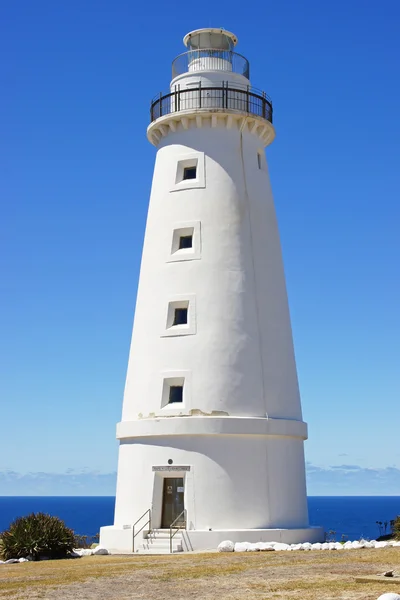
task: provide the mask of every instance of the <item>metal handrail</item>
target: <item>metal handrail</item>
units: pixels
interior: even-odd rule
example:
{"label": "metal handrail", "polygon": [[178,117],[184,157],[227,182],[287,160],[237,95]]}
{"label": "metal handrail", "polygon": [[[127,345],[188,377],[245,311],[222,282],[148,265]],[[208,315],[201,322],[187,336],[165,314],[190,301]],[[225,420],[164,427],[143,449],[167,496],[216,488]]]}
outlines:
{"label": "metal handrail", "polygon": [[[132,552],[134,552],[135,538],[144,528],[148,523],[149,525],[149,530],[151,530],[151,509],[147,509],[135,523],[133,524],[132,529]],[[135,527],[148,513],[149,517],[145,524],[135,533]]]}
{"label": "metal handrail", "polygon": [[[197,82],[197,87],[203,89],[218,88],[233,89],[248,92],[261,96],[265,98],[272,104],[272,99],[262,90],[252,85],[248,84],[244,84],[235,81],[234,83],[222,80],[221,82],[212,83],[208,83],[206,87],[201,84],[201,81]],[[175,93],[180,90],[183,92],[189,89],[193,89],[190,84],[190,88],[181,88],[181,84],[176,84],[167,91],[158,93],[152,98],[151,102],[154,103],[159,100],[160,96],[163,98],[167,97],[171,93],[175,94]]]}
{"label": "metal handrail", "polygon": [[200,81],[196,87],[186,88],[182,89],[176,88],[171,92],[164,94],[160,93],[151,103],[150,114],[150,123],[162,116],[182,111],[203,109],[214,110],[218,109],[227,110],[233,110],[256,116],[261,117],[272,123],[273,108],[271,99],[263,92],[256,91],[250,86],[243,88],[223,81],[221,86],[202,86]]}
{"label": "metal handrail", "polygon": [[[176,518],[171,524],[170,527],[170,553],[172,553],[172,543],[173,537],[177,534],[180,529],[185,528],[186,530],[186,509],[184,509]],[[175,524],[182,516],[183,515],[184,516],[183,527],[176,526]],[[177,529],[176,530],[173,534],[172,532],[173,528]]]}

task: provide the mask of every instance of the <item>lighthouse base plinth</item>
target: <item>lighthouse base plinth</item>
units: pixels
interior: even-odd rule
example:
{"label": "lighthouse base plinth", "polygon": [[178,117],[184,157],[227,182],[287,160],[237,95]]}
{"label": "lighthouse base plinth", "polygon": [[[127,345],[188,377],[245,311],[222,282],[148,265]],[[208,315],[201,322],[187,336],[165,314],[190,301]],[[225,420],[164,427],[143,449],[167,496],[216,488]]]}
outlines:
{"label": "lighthouse base plinth", "polygon": [[[227,540],[234,542],[248,542],[252,543],[261,542],[277,542],[290,544],[324,542],[324,531],[322,527],[299,528],[247,529],[239,529],[235,530],[227,529],[205,530],[181,530],[181,544],[183,552],[192,551],[215,551],[221,542]],[[144,539],[148,533],[147,529],[139,533],[135,540],[134,550],[132,543],[132,528],[112,526],[100,528],[100,544],[105,547],[113,554],[119,553],[128,554],[134,552],[141,552]]]}

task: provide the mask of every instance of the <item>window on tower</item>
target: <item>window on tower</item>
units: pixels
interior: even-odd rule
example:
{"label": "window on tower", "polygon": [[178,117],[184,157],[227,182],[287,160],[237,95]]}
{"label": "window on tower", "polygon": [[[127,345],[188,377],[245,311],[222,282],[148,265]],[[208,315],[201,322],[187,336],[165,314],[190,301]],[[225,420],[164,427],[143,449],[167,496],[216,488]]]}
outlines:
{"label": "window on tower", "polygon": [[196,179],[197,173],[197,167],[195,166],[188,166],[190,167],[185,167],[183,171],[183,180]]}
{"label": "window on tower", "polygon": [[193,235],[184,235],[179,237],[179,249],[189,249],[193,247]]}
{"label": "window on tower", "polygon": [[[170,376],[164,378],[163,381],[161,403],[161,408],[172,409],[177,408],[178,410],[182,410],[182,408],[188,400],[190,393],[190,372],[177,372]],[[178,404],[181,406],[173,406]]]}
{"label": "window on tower", "polygon": [[173,170],[171,173],[171,186],[170,191],[173,192],[195,188],[203,188],[206,186],[205,177],[205,157],[204,153],[198,152],[192,152],[179,156],[176,165],[176,169],[173,181]]}
{"label": "window on tower", "polygon": [[194,294],[179,295],[169,300],[166,312],[166,317],[164,329],[160,332],[161,337],[173,337],[189,335],[194,335],[196,332],[196,300]]}
{"label": "window on tower", "polygon": [[171,385],[169,389],[169,399],[168,404],[181,403],[183,402],[183,385]]}
{"label": "window on tower", "polygon": [[174,313],[174,317],[173,326],[180,325],[186,325],[188,322],[188,308],[186,307],[183,307],[179,308],[175,308]]}
{"label": "window on tower", "polygon": [[167,320],[166,327],[170,329],[172,334],[179,335],[187,330],[189,325],[189,319],[191,315],[189,313],[189,299],[186,297],[185,299],[173,300],[168,303]]}
{"label": "window on tower", "polygon": [[193,221],[191,222],[181,223],[177,227],[173,229],[169,255],[167,258],[167,262],[201,259],[201,223],[198,221]]}

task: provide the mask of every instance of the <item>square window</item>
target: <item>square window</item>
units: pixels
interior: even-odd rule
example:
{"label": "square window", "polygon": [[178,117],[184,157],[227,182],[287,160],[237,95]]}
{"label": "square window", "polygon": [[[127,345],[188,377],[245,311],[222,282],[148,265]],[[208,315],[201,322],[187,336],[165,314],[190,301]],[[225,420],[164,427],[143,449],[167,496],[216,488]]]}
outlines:
{"label": "square window", "polygon": [[179,237],[179,249],[185,249],[192,248],[193,246],[193,236],[191,235],[184,235]]}
{"label": "square window", "polygon": [[167,372],[163,373],[161,400],[161,404],[160,408],[169,411],[177,411],[177,413],[181,413],[182,409],[187,405],[190,395],[190,385],[191,373],[187,371],[180,371],[176,372]]}
{"label": "square window", "polygon": [[188,323],[188,310],[187,306],[182,308],[175,308],[173,326],[180,325],[184,325]]}
{"label": "square window", "polygon": [[182,403],[183,401],[183,385],[171,385],[169,389],[169,399],[168,404],[178,403]]}
{"label": "square window", "polygon": [[176,223],[175,227],[172,232],[171,245],[169,249],[169,253],[167,257],[167,262],[201,259],[201,225],[199,221],[193,222]]}
{"label": "square window", "polygon": [[185,189],[189,186],[189,188],[197,185],[198,167],[199,162],[198,158],[190,158],[178,161],[175,179],[175,184],[178,188]]}
{"label": "square window", "polygon": [[185,299],[173,301],[168,303],[167,320],[166,326],[170,331],[171,334],[175,335],[179,335],[183,329],[183,333],[187,330],[189,322],[189,301],[186,296]]}
{"label": "square window", "polygon": [[166,310],[165,320],[160,333],[161,337],[176,337],[196,334],[196,303],[194,294],[187,294],[173,297],[168,300],[168,304]]}
{"label": "square window", "polygon": [[196,179],[197,171],[197,170],[196,166],[191,166],[189,167],[185,167],[183,173],[183,180],[194,179]]}
{"label": "square window", "polygon": [[173,192],[195,188],[205,188],[205,157],[204,153],[198,152],[192,152],[177,158],[175,171],[171,164],[171,184],[170,191]]}

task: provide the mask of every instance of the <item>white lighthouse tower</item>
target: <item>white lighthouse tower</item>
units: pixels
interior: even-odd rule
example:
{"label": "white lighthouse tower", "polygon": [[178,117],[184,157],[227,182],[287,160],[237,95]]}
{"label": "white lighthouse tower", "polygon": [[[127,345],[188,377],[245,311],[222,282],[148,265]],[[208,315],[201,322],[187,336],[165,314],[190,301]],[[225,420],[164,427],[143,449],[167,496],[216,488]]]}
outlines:
{"label": "white lighthouse tower", "polygon": [[173,61],[170,91],[153,99],[147,137],[157,150],[143,251],[122,418],[116,429],[120,444],[114,526],[101,528],[101,543],[111,549],[127,552],[156,547],[163,538],[167,550],[180,537],[183,549],[215,548],[221,540],[302,542],[321,540],[322,529],[309,527],[303,443],[308,433],[302,416],[280,243],[264,148],[273,142],[272,103],[265,93],[250,87],[248,60],[234,52],[237,36],[222,29],[207,28],[188,33],[183,40],[188,50]]}

